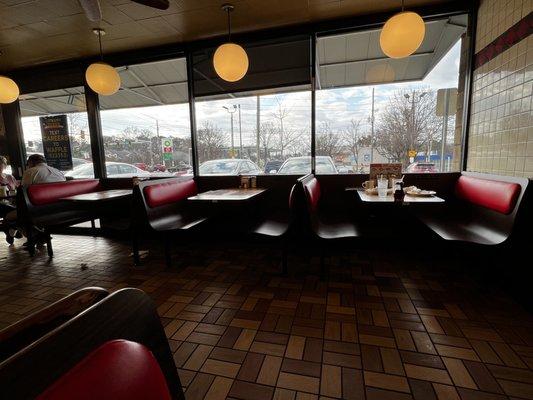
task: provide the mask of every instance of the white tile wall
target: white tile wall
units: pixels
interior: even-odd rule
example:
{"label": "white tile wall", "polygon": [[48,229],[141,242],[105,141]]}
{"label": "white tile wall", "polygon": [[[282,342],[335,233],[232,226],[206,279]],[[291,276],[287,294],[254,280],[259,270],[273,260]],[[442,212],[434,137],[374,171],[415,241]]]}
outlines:
{"label": "white tile wall", "polygon": [[[523,40],[474,71],[472,101],[467,160],[467,170],[506,175],[533,177],[533,115],[532,106],[533,84],[533,36]],[[476,42],[476,53],[533,10],[533,0],[483,0],[480,4]]]}

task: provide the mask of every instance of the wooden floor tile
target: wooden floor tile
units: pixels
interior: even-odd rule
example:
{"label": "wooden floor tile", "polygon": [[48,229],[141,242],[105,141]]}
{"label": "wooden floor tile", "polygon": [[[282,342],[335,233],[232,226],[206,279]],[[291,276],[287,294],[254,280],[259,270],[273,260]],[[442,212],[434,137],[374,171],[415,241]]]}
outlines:
{"label": "wooden floor tile", "polygon": [[0,246],[0,329],[84,286],[101,286],[112,291],[129,286],[141,288],[153,299],[159,313],[187,399],[284,400],[322,400],[337,399],[360,400],[501,400],[533,398],[533,317],[515,304],[508,295],[462,271],[458,273],[449,257],[438,259],[395,253],[367,251],[328,257],[329,278],[320,281],[318,274],[318,259],[291,253],[288,276],[279,276],[273,266],[271,249],[222,244],[179,244],[180,268],[166,269],[163,254],[151,250],[143,260],[143,270],[132,266],[129,243],[108,239],[79,236],[54,235],[55,256],[50,261],[41,250],[30,260],[17,241],[13,247]]}

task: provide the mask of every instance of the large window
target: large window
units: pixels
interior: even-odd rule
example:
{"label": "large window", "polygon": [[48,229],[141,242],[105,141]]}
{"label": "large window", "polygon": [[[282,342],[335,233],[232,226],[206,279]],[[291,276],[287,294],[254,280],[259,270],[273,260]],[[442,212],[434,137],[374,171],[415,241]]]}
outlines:
{"label": "large window", "polygon": [[196,101],[197,139],[199,162],[199,174],[204,175],[273,174],[304,174],[311,171],[310,145],[311,141],[311,91],[297,91],[281,93],[229,98],[224,100]]}
{"label": "large window", "polygon": [[[20,105],[25,149],[28,156],[36,153],[48,156],[48,163],[57,167],[65,172],[67,176],[72,175],[74,169],[83,167],[88,171],[84,177],[90,177],[94,176],[92,165],[91,146],[83,87],[72,88],[28,94],[20,96]],[[47,127],[53,124],[57,126],[57,135],[47,137]],[[71,155],[73,164],[67,162]],[[70,146],[70,156],[67,151]],[[54,148],[60,149],[54,152]]]}
{"label": "large window", "polygon": [[319,161],[335,163],[335,173],[361,173],[368,172],[370,164],[387,162],[402,163],[405,172],[443,172],[458,170],[461,144],[460,113],[462,106],[462,94],[460,65],[467,20],[466,15],[426,23],[426,37],[420,48],[410,57],[395,60],[386,57],[381,51],[379,44],[379,30],[363,31],[340,35],[319,38],[317,44],[318,70],[318,90],[316,96],[316,149],[317,173],[322,173],[318,167]]}
{"label": "large window", "polygon": [[311,54],[310,49],[311,39],[309,35],[297,35],[283,38],[258,40],[242,44],[246,50],[249,58],[249,68],[247,74],[238,82],[227,82],[220,79],[214,70],[212,60],[215,48],[199,49],[192,54],[194,77],[195,108],[197,128],[196,135],[200,175],[281,174],[301,175],[311,171]]}
{"label": "large window", "polygon": [[125,66],[117,68],[122,80],[121,89],[114,96],[100,96],[101,116],[107,177],[147,177],[192,174],[192,156],[188,99],[186,66],[185,59],[174,59],[150,63]]}

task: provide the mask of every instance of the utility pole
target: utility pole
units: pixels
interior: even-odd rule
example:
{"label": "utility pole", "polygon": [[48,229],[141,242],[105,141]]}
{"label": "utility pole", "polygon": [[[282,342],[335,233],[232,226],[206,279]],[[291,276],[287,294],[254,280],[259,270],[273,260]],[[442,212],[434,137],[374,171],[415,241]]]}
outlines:
{"label": "utility pole", "polygon": [[238,104],[238,108],[239,124],[239,135],[240,149],[240,153],[239,157],[242,158],[243,158],[243,152],[242,137],[242,133],[241,114],[241,108],[240,104]]}
{"label": "utility pole", "polygon": [[230,109],[229,107],[225,106],[222,107],[230,114],[231,128],[231,158],[235,158],[234,138],[234,133],[233,114],[237,111],[237,107],[233,104],[233,108]]}
{"label": "utility pole", "polygon": [[372,91],[372,99],[371,120],[371,133],[370,154],[370,163],[373,163],[374,141],[374,127],[375,117],[374,112],[375,114],[375,107],[374,109],[375,103],[375,89],[373,86]]}
{"label": "utility pole", "polygon": [[440,172],[444,172],[445,166],[445,156],[448,128],[449,103],[450,89],[445,89],[444,94],[444,112],[443,119],[444,119],[442,132],[441,145],[441,153],[440,168]]}
{"label": "utility pole", "polygon": [[257,163],[257,165],[259,165],[260,157],[260,97],[261,96],[257,95],[256,100],[256,131],[257,135],[256,140]]}

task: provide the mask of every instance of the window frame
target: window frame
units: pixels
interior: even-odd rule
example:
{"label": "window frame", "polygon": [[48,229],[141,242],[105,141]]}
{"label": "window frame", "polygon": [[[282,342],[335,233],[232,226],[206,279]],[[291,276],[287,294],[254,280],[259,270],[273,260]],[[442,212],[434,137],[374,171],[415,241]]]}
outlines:
{"label": "window frame", "polygon": [[[6,72],[18,82],[22,94],[79,86],[84,86],[95,178],[106,178],[105,159],[100,115],[99,96],[91,90],[85,82],[85,68],[98,58],[91,57]],[[316,99],[316,38],[339,33],[380,28],[392,14],[390,11],[373,14],[342,18],[326,21],[313,22],[287,27],[279,27],[235,34],[233,39],[237,42],[272,37],[281,37],[304,33],[311,35],[311,128],[311,171],[315,173]],[[220,44],[225,39],[223,35],[215,38],[198,40],[186,43],[174,43],[149,48],[124,51],[106,55],[106,62],[114,66],[143,63],[186,57],[191,146],[193,175],[198,176],[199,168],[196,138],[196,122],[194,89],[193,70],[191,59],[192,52],[198,49]],[[469,25],[467,31],[468,46],[463,105],[461,171],[466,167],[466,159],[468,152],[468,126],[470,117],[469,112],[471,101],[473,64],[477,7],[475,2],[454,2],[429,6],[413,7],[412,11],[417,12],[427,21],[460,14],[469,14]],[[20,118],[20,105],[18,101],[8,105],[1,105],[6,129],[6,140],[13,170],[20,175],[25,168],[24,146]]]}

